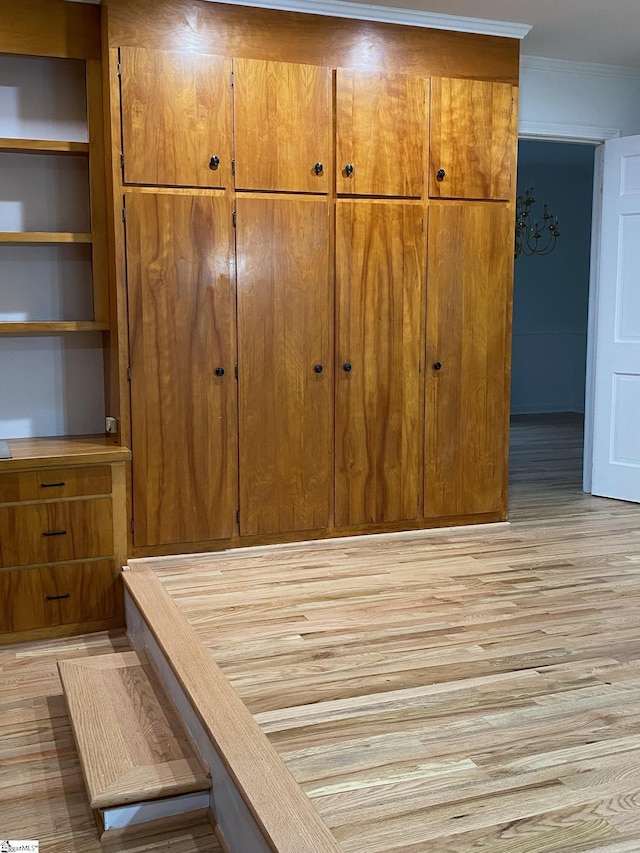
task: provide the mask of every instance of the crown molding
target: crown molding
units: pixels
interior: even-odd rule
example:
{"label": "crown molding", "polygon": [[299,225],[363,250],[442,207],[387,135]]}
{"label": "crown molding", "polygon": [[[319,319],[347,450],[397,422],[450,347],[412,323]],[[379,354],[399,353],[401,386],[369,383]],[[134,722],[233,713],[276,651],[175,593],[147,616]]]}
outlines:
{"label": "crown molding", "polygon": [[542,140],[547,140],[563,142],[580,142],[596,144],[602,143],[608,139],[620,137],[620,129],[577,125],[567,125],[520,121],[518,128],[518,135],[519,139]]}
{"label": "crown molding", "polygon": [[251,7],[271,9],[336,17],[347,18],[428,28],[520,39],[524,38],[531,29],[530,25],[512,22],[443,14],[378,5],[353,2],[346,0],[205,0],[209,2],[222,2]]}
{"label": "crown molding", "polygon": [[522,54],[520,60],[520,70],[527,70],[543,71],[555,73],[564,73],[623,78],[636,80],[640,79],[640,68],[575,61],[548,57],[544,57]]}

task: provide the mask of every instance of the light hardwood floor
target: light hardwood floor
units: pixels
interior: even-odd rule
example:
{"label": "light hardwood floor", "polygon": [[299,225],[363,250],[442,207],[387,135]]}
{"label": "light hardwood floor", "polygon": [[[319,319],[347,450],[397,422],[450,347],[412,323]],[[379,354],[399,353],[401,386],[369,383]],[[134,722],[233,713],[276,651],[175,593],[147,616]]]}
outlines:
{"label": "light hardwood floor", "polygon": [[[510,526],[337,541],[153,561],[157,572],[344,847],[358,853],[639,853],[640,837],[640,506],[584,496],[580,488],[581,424],[573,418],[514,423]],[[99,851],[55,668],[55,658],[124,650],[124,637],[103,635],[0,649],[0,831],[4,837],[40,837],[43,851]],[[199,830],[118,846],[122,852],[172,850],[199,853],[216,849],[210,831]]]}
{"label": "light hardwood floor", "polygon": [[638,853],[640,849],[640,506],[586,496],[581,491],[581,423],[577,417],[516,420],[513,429],[511,526],[347,540],[154,561],[152,565],[343,846],[354,853],[588,853]]}

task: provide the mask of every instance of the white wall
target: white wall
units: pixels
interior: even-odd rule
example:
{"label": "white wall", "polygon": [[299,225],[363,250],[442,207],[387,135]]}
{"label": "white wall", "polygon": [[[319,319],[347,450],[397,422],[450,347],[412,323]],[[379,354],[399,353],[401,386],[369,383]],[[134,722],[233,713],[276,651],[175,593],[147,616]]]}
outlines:
{"label": "white wall", "polygon": [[[617,129],[622,136],[640,134],[640,70],[572,62],[561,60],[522,56],[521,61],[519,115],[521,131],[529,125],[556,125],[593,127]],[[526,50],[526,39],[522,49]]]}
{"label": "white wall", "polygon": [[534,209],[541,212],[544,201],[558,217],[561,235],[552,253],[546,256],[520,256],[515,262],[512,370],[512,413],[554,412],[584,412],[584,404],[593,166],[593,147],[541,142],[521,142],[518,175],[518,194],[522,195],[527,187],[534,186],[536,202]]}

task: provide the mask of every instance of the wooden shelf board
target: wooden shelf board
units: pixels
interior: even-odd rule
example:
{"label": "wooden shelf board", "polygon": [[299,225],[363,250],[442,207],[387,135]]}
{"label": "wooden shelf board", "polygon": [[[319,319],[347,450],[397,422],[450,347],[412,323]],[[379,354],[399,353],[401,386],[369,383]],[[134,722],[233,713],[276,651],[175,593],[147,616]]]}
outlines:
{"label": "wooden shelf board", "polygon": [[6,334],[27,333],[37,334],[102,331],[109,329],[109,324],[105,322],[87,321],[0,321],[0,335]]}
{"label": "wooden shelf board", "polygon": [[93,238],[91,233],[74,232],[46,232],[42,231],[26,232],[3,232],[0,232],[0,243],[91,243]]}
{"label": "wooden shelf board", "polygon": [[15,153],[51,154],[70,155],[84,155],[89,153],[89,143],[59,140],[45,140],[10,138],[6,138],[0,137],[0,152]]}
{"label": "wooden shelf board", "polygon": [[53,466],[107,463],[125,461],[131,458],[131,451],[126,447],[116,444],[114,438],[103,435],[16,438],[7,440],[13,458],[0,460],[0,472],[24,469],[40,469]]}

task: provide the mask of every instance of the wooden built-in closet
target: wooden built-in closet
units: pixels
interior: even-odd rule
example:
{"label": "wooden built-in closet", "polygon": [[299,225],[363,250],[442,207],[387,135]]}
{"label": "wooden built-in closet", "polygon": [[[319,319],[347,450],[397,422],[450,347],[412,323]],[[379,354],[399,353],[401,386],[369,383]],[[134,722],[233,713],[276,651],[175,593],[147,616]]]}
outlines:
{"label": "wooden built-in closet", "polygon": [[118,416],[123,443],[132,446],[131,553],[136,555],[222,548],[235,545],[501,520],[506,517],[509,362],[517,110],[518,44],[516,40],[185,0],[105,0],[103,16],[111,129],[112,243],[119,337],[112,354],[114,389],[111,414]]}

